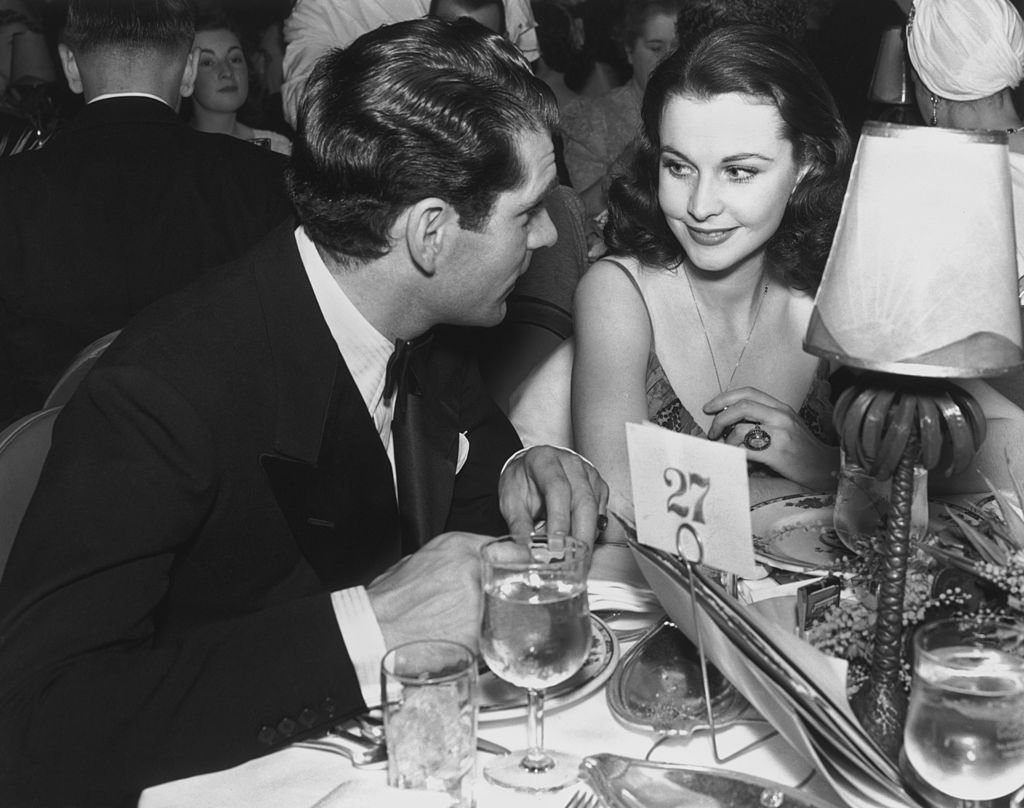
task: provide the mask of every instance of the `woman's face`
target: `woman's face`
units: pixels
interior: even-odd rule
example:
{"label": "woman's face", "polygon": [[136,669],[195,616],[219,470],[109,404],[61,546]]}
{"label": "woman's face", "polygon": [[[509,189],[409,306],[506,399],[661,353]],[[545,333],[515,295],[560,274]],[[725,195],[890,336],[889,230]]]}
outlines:
{"label": "woman's face", "polygon": [[646,87],[649,76],[659,62],[677,47],[675,31],[675,18],[669,14],[658,13],[648,18],[641,33],[633,42],[627,53],[633,72],[632,80],[642,92]]}
{"label": "woman's face", "polygon": [[198,70],[193,94],[195,103],[209,110],[219,112],[235,112],[245,103],[248,93],[248,71],[243,51],[238,36],[226,29],[196,32],[195,45],[199,50]]}
{"label": "woman's face", "polygon": [[706,271],[729,271],[753,262],[760,266],[765,245],[778,229],[791,194],[805,171],[795,160],[793,144],[782,135],[783,122],[775,105],[747,95],[728,93],[708,99],[674,96],[668,100],[661,118],[658,199],[669,226],[694,266]]}

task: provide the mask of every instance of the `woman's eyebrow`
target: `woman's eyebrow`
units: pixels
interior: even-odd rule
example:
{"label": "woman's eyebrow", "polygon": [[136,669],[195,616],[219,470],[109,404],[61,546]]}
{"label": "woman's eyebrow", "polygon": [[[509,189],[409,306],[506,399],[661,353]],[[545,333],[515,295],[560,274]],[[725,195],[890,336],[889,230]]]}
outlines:
{"label": "woman's eyebrow", "polygon": [[[758,152],[744,152],[731,155],[725,155],[719,162],[724,163],[754,159],[771,162],[775,159]],[[693,162],[686,154],[671,146],[663,146],[661,150],[663,154],[668,153],[688,162]]]}

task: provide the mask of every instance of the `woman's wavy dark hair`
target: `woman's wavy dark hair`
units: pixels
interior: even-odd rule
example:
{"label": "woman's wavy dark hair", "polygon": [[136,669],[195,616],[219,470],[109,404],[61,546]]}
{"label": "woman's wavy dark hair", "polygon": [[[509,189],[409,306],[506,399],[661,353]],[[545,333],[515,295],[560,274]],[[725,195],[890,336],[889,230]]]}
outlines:
{"label": "woman's wavy dark hair", "polygon": [[791,196],[781,224],[766,246],[767,267],[774,277],[793,288],[815,290],[819,284],[835,230],[847,181],[852,150],[850,139],[823,78],[806,55],[789,38],[765,26],[744,24],[717,28],[688,49],[677,51],[657,67],[649,80],[642,106],[642,126],[630,172],[614,180],[609,192],[609,217],[604,237],[611,250],[635,256],[647,264],[669,268],[684,258],[683,250],[669,228],[658,203],[658,182],[661,145],[659,131],[663,111],[669,99],[682,96],[707,99],[726,93],[741,93],[775,104],[783,121],[783,136],[793,144],[796,160],[808,169]]}
{"label": "woman's wavy dark hair", "polygon": [[299,218],[315,242],[341,262],[358,262],[382,257],[391,249],[390,231],[401,212],[425,198],[438,197],[452,204],[463,228],[476,230],[486,225],[498,195],[521,185],[529,177],[517,144],[524,131],[550,133],[558,120],[553,96],[515,46],[472,21],[445,22],[428,17],[384,26],[321,58],[309,79],[298,113],[297,131],[286,179]]}

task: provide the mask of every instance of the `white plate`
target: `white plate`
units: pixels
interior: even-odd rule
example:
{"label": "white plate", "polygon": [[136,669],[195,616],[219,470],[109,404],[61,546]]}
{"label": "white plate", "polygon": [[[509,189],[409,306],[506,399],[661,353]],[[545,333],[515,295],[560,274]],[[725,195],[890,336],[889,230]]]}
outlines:
{"label": "white plate", "polygon": [[[850,555],[850,551],[843,546],[834,530],[833,519],[835,497],[831,494],[787,495],[752,506],[751,519],[756,556],[758,561],[780,569],[796,571],[828,571],[841,557]],[[929,531],[933,533],[948,533],[953,521],[947,512],[947,508],[972,525],[977,525],[980,520],[978,514],[956,505],[939,501],[929,501]]]}
{"label": "white plate", "polygon": [[[619,644],[614,634],[602,620],[591,614],[592,633],[590,653],[582,668],[568,680],[547,690],[545,694],[544,707],[546,712],[578,702],[602,686],[614,671],[620,653]],[[524,717],[527,711],[526,691],[502,680],[489,670],[481,674],[479,681],[480,703],[478,718],[480,724]]]}

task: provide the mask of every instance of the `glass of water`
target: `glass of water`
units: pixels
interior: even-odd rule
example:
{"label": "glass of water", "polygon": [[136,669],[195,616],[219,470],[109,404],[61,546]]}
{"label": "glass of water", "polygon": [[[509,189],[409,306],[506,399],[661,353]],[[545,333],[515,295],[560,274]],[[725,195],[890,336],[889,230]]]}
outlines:
{"label": "glass of water", "polygon": [[904,738],[904,755],[913,775],[939,794],[925,794],[938,804],[955,804],[955,800],[983,801],[1004,798],[1024,785],[1024,619],[1004,616],[969,616],[939,620],[920,627],[914,638],[914,674]]}
{"label": "glass of water", "polygon": [[473,651],[462,644],[439,640],[426,640],[407,643],[394,648],[385,655],[381,668],[381,681],[384,724],[388,755],[388,784],[394,787],[444,792],[452,796],[452,806],[471,808],[474,804],[473,783],[476,755],[478,661]]}
{"label": "glass of water", "polygon": [[568,536],[535,534],[527,536],[506,536],[487,543],[482,547],[484,607],[480,646],[483,658],[496,676],[528,691],[528,748],[496,760],[482,770],[486,779],[497,785],[523,791],[545,791],[561,788],[578,779],[579,757],[543,748],[543,690],[569,679],[584,665],[592,642],[586,583],[590,556],[590,545]]}

